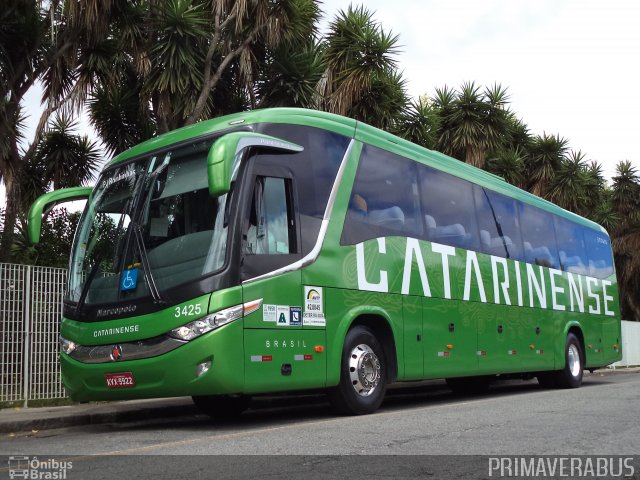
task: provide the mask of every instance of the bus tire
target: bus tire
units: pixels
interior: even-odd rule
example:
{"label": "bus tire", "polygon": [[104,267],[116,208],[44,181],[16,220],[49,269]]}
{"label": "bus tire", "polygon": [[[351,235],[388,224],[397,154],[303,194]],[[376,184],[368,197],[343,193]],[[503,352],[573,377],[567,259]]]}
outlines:
{"label": "bus tire", "polygon": [[578,388],[582,383],[584,364],[584,355],[582,349],[581,342],[574,333],[568,333],[565,345],[565,365],[563,369],[556,372],[556,383],[559,388]]}
{"label": "bus tire", "polygon": [[199,411],[217,420],[226,420],[239,417],[248,408],[252,397],[245,395],[214,395],[212,396],[193,396],[192,399]]}
{"label": "bus tire", "polygon": [[336,386],[329,390],[329,398],[333,406],[342,413],[352,415],[359,415],[372,413],[379,408],[384,398],[387,380],[386,365],[384,351],[374,334],[369,328],[362,326],[354,326],[346,335],[342,354],[340,383]]}

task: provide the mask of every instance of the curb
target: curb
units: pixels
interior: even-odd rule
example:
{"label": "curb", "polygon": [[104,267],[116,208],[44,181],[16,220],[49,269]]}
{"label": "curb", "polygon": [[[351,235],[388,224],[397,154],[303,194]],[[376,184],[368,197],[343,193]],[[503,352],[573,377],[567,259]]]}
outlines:
{"label": "curb", "polygon": [[116,404],[106,408],[105,411],[95,412],[70,412],[66,415],[56,416],[42,416],[34,418],[4,421],[0,420],[0,433],[4,434],[30,431],[35,430],[45,430],[85,425],[95,425],[116,422],[126,422],[164,418],[172,418],[197,414],[198,412],[194,404],[189,401],[181,404],[163,405],[150,405],[144,401],[137,405]]}

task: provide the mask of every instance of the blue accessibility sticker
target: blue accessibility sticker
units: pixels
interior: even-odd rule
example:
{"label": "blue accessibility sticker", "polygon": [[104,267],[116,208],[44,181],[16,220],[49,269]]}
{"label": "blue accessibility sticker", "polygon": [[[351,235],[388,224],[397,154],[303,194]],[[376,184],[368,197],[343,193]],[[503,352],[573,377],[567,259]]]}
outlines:
{"label": "blue accessibility sticker", "polygon": [[121,278],[121,291],[126,291],[135,289],[137,285],[138,268],[131,268],[133,269],[126,270],[122,273]]}

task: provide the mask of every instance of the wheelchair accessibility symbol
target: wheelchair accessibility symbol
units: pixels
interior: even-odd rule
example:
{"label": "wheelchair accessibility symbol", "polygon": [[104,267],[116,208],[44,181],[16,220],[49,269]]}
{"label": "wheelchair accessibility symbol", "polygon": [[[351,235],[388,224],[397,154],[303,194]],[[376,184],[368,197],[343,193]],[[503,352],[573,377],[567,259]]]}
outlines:
{"label": "wheelchair accessibility symbol", "polygon": [[122,273],[121,278],[121,291],[132,290],[136,288],[137,284],[137,280],[138,268],[134,268],[132,269],[126,270]]}

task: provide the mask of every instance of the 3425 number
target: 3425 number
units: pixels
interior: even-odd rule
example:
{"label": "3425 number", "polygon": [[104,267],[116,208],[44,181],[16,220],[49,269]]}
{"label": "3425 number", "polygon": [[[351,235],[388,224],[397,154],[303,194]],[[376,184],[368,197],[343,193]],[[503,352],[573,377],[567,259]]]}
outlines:
{"label": "3425 number", "polygon": [[202,312],[202,308],[200,304],[192,304],[179,307],[175,307],[175,318],[186,316],[200,315]]}

